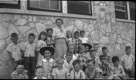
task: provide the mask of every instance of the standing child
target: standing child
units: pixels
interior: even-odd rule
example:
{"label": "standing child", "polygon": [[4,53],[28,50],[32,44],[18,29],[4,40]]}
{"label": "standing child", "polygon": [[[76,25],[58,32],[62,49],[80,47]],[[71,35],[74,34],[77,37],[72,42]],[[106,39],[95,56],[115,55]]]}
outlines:
{"label": "standing child", "polygon": [[126,46],[125,53],[126,51],[126,54],[122,56],[121,60],[122,62],[122,66],[123,66],[126,73],[131,79],[132,77],[133,79],[134,75],[135,61],[135,57],[131,54],[131,47],[130,46]]}
{"label": "standing child", "polygon": [[110,62],[110,57],[108,53],[109,51],[107,47],[103,47],[102,49],[103,57],[104,55],[106,59],[107,57],[107,61]]}
{"label": "standing child", "polygon": [[37,56],[36,51],[37,51],[36,47],[36,43],[34,42],[35,38],[35,34],[31,33],[28,35],[28,42],[25,43],[24,47],[23,51],[24,49],[24,64],[25,68],[28,72],[29,79],[33,79],[33,78],[35,75],[36,59],[36,54]]}
{"label": "standing child", "polygon": [[85,73],[81,70],[80,61],[78,59],[73,61],[73,65],[74,69],[70,72],[70,78],[73,79],[85,79],[86,78]]}
{"label": "standing child", "polygon": [[43,66],[44,76],[45,77],[48,79],[51,79],[52,78],[51,74],[52,70],[55,65],[55,62],[53,58],[50,57],[53,56],[54,52],[55,51],[53,47],[44,47],[40,49],[40,52],[43,57],[44,55],[44,57],[40,63],[39,66]]}
{"label": "standing child", "polygon": [[88,43],[89,41],[90,40],[86,37],[85,36],[85,32],[86,31],[82,30],[80,32],[80,39],[82,42],[83,43]]}
{"label": "standing child", "polygon": [[42,31],[39,35],[37,46],[38,52],[37,56],[38,56],[37,62],[37,66],[39,63],[43,58],[44,57],[40,54],[40,50],[42,47],[46,47],[47,46],[46,42],[46,38],[47,36],[46,32]]}
{"label": "standing child", "polygon": [[64,61],[65,60],[61,57],[58,57],[56,60],[57,68],[54,68],[52,72],[53,78],[54,79],[69,79],[69,72],[67,68],[63,67]]}

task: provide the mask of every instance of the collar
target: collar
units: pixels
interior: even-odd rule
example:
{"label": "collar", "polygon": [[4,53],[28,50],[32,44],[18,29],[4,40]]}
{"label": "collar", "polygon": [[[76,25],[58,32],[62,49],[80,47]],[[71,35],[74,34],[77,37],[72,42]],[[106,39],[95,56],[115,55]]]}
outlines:
{"label": "collar", "polygon": [[45,59],[44,57],[43,62],[53,62],[54,61],[51,57],[49,61],[47,61],[46,57]]}

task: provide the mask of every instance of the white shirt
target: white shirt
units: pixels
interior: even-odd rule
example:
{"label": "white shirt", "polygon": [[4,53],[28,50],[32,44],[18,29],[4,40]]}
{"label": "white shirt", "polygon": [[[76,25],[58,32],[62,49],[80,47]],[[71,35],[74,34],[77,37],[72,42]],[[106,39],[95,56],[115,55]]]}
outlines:
{"label": "white shirt", "polygon": [[58,28],[58,27],[53,28],[53,37],[60,38],[66,38],[66,30],[62,25],[62,28]]}
{"label": "white shirt", "polygon": [[82,37],[78,38],[83,42],[81,43],[88,43],[89,39],[86,37]]}
{"label": "white shirt", "polygon": [[35,57],[36,45],[35,43],[29,44],[31,43],[27,42],[24,44],[24,50],[23,48],[24,52],[25,50],[24,57],[31,57],[29,56],[34,57]]}
{"label": "white shirt", "polygon": [[73,60],[70,61],[70,65],[65,59],[64,62],[63,67],[69,69],[67,70],[71,71],[69,70],[73,68],[72,64]]}
{"label": "white shirt", "polygon": [[70,75],[71,79],[85,79],[86,78],[85,73],[81,70],[80,69],[78,73],[73,70],[70,72]]}
{"label": "white shirt", "polygon": [[[46,77],[42,77],[42,79],[48,79]],[[35,79],[37,79],[37,77],[32,78]]]}
{"label": "white shirt", "polygon": [[[47,45],[45,41],[41,40],[40,39],[37,43],[37,47],[40,48],[48,46]],[[39,50],[40,50],[40,49],[39,48]]]}
{"label": "white shirt", "polygon": [[121,62],[122,60],[125,64],[125,68],[127,69],[131,69],[132,66],[134,61],[135,61],[135,57],[131,54],[129,56],[127,55],[123,55],[121,59]]}
{"label": "white shirt", "polygon": [[20,53],[21,47],[19,43],[16,45],[13,43],[12,43],[8,45],[7,50],[7,51],[12,53],[12,57],[14,60],[15,61],[21,60],[22,59],[21,56],[21,51]]}

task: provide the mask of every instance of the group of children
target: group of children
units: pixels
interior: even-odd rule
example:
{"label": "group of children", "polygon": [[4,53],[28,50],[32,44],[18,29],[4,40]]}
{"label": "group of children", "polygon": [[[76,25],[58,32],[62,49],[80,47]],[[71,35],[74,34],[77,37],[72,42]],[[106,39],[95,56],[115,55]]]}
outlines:
{"label": "group of children", "polygon": [[66,40],[68,49],[64,56],[65,57],[59,57],[55,59],[53,56],[54,56],[55,52],[54,45],[55,47],[55,40],[52,39],[52,35],[53,31],[50,27],[46,32],[42,31],[39,35],[38,40],[36,43],[35,40],[36,36],[32,33],[31,32],[28,36],[28,42],[25,42],[23,46],[18,43],[18,36],[15,32],[11,34],[11,39],[12,43],[8,45],[7,50],[11,59],[14,63],[15,65],[15,69],[11,75],[11,79],[119,79],[134,78],[135,70],[135,58],[131,53],[131,47],[127,45],[125,50],[126,54],[124,54],[120,60],[118,56],[116,56],[110,57],[109,52],[107,47],[102,47],[102,52],[101,56],[98,50],[99,46],[99,44],[92,44],[94,45],[89,44],[89,39],[86,37],[84,37],[85,33],[85,31],[75,31],[73,36],[70,31],[67,31],[67,38]]}

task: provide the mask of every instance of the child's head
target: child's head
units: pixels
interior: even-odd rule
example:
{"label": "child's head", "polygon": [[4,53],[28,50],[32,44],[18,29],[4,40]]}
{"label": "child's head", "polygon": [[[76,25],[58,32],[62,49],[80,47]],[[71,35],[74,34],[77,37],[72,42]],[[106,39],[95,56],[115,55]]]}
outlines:
{"label": "child's head", "polygon": [[18,73],[18,74],[22,74],[24,70],[24,65],[21,63],[19,63],[16,68],[16,69]]}
{"label": "child's head", "polygon": [[90,49],[92,49],[92,45],[91,45],[87,43],[82,44],[85,46],[85,52],[89,52]]}
{"label": "child's head", "polygon": [[127,55],[130,55],[131,51],[131,47],[130,46],[126,46],[125,51]]}
{"label": "child's head", "polygon": [[47,34],[48,36],[52,36],[53,32],[53,29],[52,28],[48,28],[47,30]]}
{"label": "child's head", "polygon": [[72,38],[72,32],[71,31],[67,31],[67,38]]}
{"label": "child's head", "polygon": [[57,67],[58,69],[62,69],[63,67],[64,62],[64,58],[62,57],[58,57],[56,60]]}
{"label": "child's head", "polygon": [[86,31],[82,30],[80,32],[81,37],[84,37],[85,36],[85,32]]}
{"label": "child's head", "polygon": [[112,57],[112,61],[114,65],[114,66],[118,67],[119,63],[119,57],[118,56],[114,56]]}
{"label": "child's head", "polygon": [[93,70],[95,67],[95,61],[92,59],[90,59],[86,61],[88,69],[91,70]]}
{"label": "child's head", "polygon": [[46,32],[42,31],[39,35],[38,40],[42,40],[45,41],[47,36]]}
{"label": "child's head", "polygon": [[84,53],[85,51],[85,46],[83,44],[79,50],[80,50],[80,53]]}
{"label": "child's head", "polygon": [[94,43],[93,45],[93,49],[97,51],[99,47],[99,44],[98,43]]}
{"label": "child's head", "polygon": [[36,76],[39,77],[43,77],[43,75],[44,71],[42,66],[37,66],[36,69]]}
{"label": "child's head", "polygon": [[67,51],[66,56],[67,63],[68,62],[70,62],[71,61],[73,57],[73,53],[69,51]]}
{"label": "child's head", "polygon": [[95,51],[97,50],[92,49],[94,50],[90,50],[90,54],[93,59],[95,58],[97,52]]}
{"label": "child's head", "polygon": [[73,63],[74,70],[77,72],[81,69],[80,66],[80,60],[76,59],[78,60],[74,60]]}
{"label": "child's head", "polygon": [[28,39],[29,43],[33,43],[35,39],[35,34],[34,33],[30,33],[28,36]]}
{"label": "child's head", "polygon": [[107,47],[103,47],[102,49],[103,55],[107,55],[108,53],[108,48]]}
{"label": "child's head", "polygon": [[11,36],[11,41],[15,44],[17,44],[18,40],[18,35],[16,33],[12,33]]}
{"label": "child's head", "polygon": [[68,51],[73,52],[74,52],[74,45],[73,44],[69,44]]}
{"label": "child's head", "polygon": [[74,34],[74,38],[78,39],[80,35],[81,34],[77,31],[75,31]]}
{"label": "child's head", "polygon": [[100,60],[102,64],[107,64],[107,60],[106,56],[102,55],[100,55]]}
{"label": "child's head", "polygon": [[40,50],[41,55],[45,56],[44,57],[44,58],[48,59],[52,58],[51,57],[54,53],[54,48],[52,47],[42,47]]}

